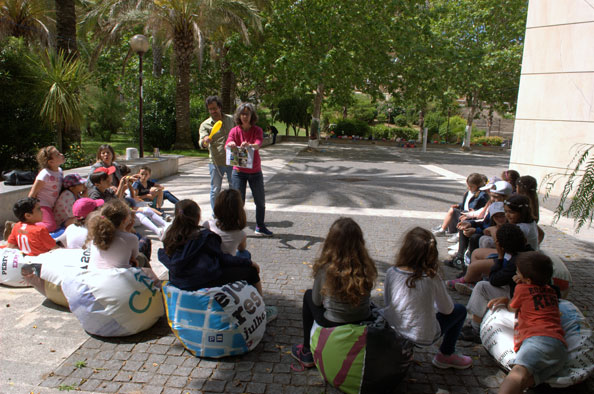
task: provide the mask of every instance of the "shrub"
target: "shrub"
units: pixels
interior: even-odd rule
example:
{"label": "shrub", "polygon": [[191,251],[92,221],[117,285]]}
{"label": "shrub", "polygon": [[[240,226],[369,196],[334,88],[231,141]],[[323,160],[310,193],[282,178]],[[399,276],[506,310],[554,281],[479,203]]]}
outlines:
{"label": "shrub", "polygon": [[208,112],[205,107],[205,103],[203,98],[198,96],[192,96],[190,100],[190,128],[192,143],[196,149],[200,149],[198,141],[199,139],[199,130],[201,123],[205,120],[210,116]]}
{"label": "shrub", "polygon": [[449,132],[448,129],[448,123],[447,119],[440,125],[439,130],[439,134],[441,138],[449,142],[457,142],[461,141],[464,137],[465,129],[467,123],[465,119],[459,116],[452,116],[449,120]]}
{"label": "shrub", "polygon": [[397,127],[393,129],[394,131],[394,137],[403,139],[408,140],[417,140],[419,132],[416,129],[408,127]]}
{"label": "shrub", "polygon": [[394,122],[397,126],[404,127],[408,126],[408,120],[406,114],[400,114],[394,117]]}
{"label": "shrub", "polygon": [[370,105],[366,106],[357,106],[352,109],[352,116],[357,120],[365,122],[369,124],[373,123],[374,120],[377,115],[377,112],[374,106]]}
{"label": "shrub", "polygon": [[35,156],[39,148],[49,145],[54,144],[55,133],[41,120],[39,113],[45,95],[34,75],[30,62],[26,61],[27,57],[33,56],[22,39],[9,38],[0,42],[0,171],[15,169],[35,169],[37,165]]}
{"label": "shrub", "polygon": [[503,142],[503,138],[501,137],[494,136],[490,137],[486,137],[482,136],[480,137],[476,137],[471,139],[471,143],[479,145],[501,146]]}
{"label": "shrub", "polygon": [[83,167],[90,165],[95,162],[95,155],[92,153],[85,153],[81,145],[75,144],[70,146],[68,151],[65,155],[65,163],[61,167],[65,170],[74,168]]}
{"label": "shrub", "polygon": [[371,128],[366,122],[360,120],[354,119],[346,119],[338,122],[335,131],[337,135],[344,135],[349,136],[354,135],[362,137],[366,137],[370,132]]}
{"label": "shrub", "polygon": [[384,138],[388,140],[392,139],[394,131],[394,128],[389,127],[384,125],[377,125],[372,127],[371,128],[371,135],[372,133],[374,139],[380,139]]}
{"label": "shrub", "polygon": [[257,111],[258,113],[258,122],[255,124],[258,126],[265,132],[270,124],[271,123],[269,119],[268,120],[267,112],[261,111]]}
{"label": "shrub", "polygon": [[92,136],[96,134],[105,142],[111,141],[111,135],[118,132],[124,124],[124,119],[127,109],[126,104],[121,101],[119,93],[112,87],[105,89],[101,89],[96,87],[91,89],[88,99],[89,103],[88,111],[86,119],[88,128],[87,129],[88,133]]}
{"label": "shrub", "polygon": [[155,147],[165,150],[170,150],[175,141],[176,131],[175,106],[175,79],[171,76],[164,75],[159,78],[155,78],[148,75],[143,84],[144,90],[144,108],[143,127],[145,148],[151,150]]}
{"label": "shrub", "polygon": [[439,132],[440,125],[448,119],[438,112],[429,112],[425,117],[424,121],[424,125],[428,130],[428,135],[432,135]]}

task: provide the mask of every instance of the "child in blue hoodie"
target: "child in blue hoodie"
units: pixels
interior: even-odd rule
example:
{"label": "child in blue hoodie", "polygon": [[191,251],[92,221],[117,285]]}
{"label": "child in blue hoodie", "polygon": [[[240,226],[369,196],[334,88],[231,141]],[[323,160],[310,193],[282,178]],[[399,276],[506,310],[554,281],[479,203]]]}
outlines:
{"label": "child in blue hoodie", "polygon": [[240,280],[244,280],[255,287],[261,295],[262,288],[259,276],[259,266],[249,259],[238,257],[223,253],[221,249],[221,240],[220,236],[209,230],[200,226],[200,208],[194,201],[186,199],[177,203],[175,207],[175,217],[163,240],[164,248],[158,250],[159,260],[168,268],[170,284],[183,290],[192,291],[204,288],[221,286],[225,284]]}

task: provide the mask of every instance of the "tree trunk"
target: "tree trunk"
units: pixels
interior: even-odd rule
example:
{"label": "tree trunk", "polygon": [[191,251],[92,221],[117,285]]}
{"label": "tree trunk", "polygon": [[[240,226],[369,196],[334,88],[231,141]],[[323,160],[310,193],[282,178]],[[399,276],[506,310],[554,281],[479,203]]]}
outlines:
{"label": "tree trunk", "polygon": [[345,106],[347,105],[343,106],[342,117],[344,121],[347,118],[348,114],[347,110],[347,106]]}
{"label": "tree trunk", "polygon": [[191,30],[188,28],[181,31],[176,31],[174,35],[174,49],[176,56],[176,68],[177,72],[176,79],[176,95],[175,99],[176,117],[176,136],[175,149],[193,149],[190,130],[190,72],[191,58],[194,47],[194,39]]}
{"label": "tree trunk", "polygon": [[474,120],[474,116],[478,108],[478,104],[476,98],[469,99],[466,103],[470,104],[469,109],[467,120],[467,130],[464,137],[464,141],[462,147],[464,149],[470,150],[471,137],[473,121]]}
{"label": "tree trunk", "polygon": [[163,72],[163,46],[161,40],[158,35],[159,25],[155,24],[157,25],[153,25],[152,30],[153,44],[152,42],[153,70],[153,76],[158,78],[162,76]]}
{"label": "tree trunk", "polygon": [[419,112],[419,128],[418,141],[423,141],[423,136],[424,120],[424,116],[425,112],[423,108]]}
{"label": "tree trunk", "polygon": [[223,46],[221,53],[221,91],[222,113],[231,113],[232,109],[231,96],[232,87],[232,83],[234,79],[234,76],[231,70],[229,61],[227,59],[228,47]]}
{"label": "tree trunk", "polygon": [[490,137],[493,124],[493,110],[492,105],[489,109],[489,111],[487,121],[487,126],[486,137]]}
{"label": "tree trunk", "polygon": [[76,38],[76,21],[75,0],[55,0],[56,12],[56,33],[57,37],[56,42],[56,49],[58,52],[62,51],[66,54],[73,57],[78,57],[78,52]]}
{"label": "tree trunk", "polygon": [[315,96],[314,101],[314,107],[312,117],[311,128],[310,139],[318,139],[318,127],[320,122],[322,102],[324,93],[324,85],[320,83],[317,87]]}

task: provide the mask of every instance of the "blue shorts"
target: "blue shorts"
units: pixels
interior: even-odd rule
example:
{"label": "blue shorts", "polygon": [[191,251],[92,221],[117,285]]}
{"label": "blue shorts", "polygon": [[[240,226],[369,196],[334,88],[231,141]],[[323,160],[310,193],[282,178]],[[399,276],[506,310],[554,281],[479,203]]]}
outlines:
{"label": "blue shorts", "polygon": [[510,364],[524,366],[534,378],[535,386],[539,385],[562,369],[568,357],[568,353],[566,345],[558,339],[544,336],[536,336],[527,338],[523,341],[514,361]]}

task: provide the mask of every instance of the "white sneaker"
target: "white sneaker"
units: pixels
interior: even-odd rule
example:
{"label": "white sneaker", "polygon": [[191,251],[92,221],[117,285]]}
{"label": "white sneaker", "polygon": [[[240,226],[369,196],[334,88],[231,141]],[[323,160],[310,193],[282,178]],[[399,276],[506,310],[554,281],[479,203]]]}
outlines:
{"label": "white sneaker", "polygon": [[460,244],[456,243],[448,246],[448,250],[452,250],[453,249],[457,250],[459,246],[459,245]]}
{"label": "white sneaker", "polygon": [[448,251],[448,255],[452,257],[453,257],[457,254],[458,250],[457,248],[455,249],[451,249]]}
{"label": "white sneaker", "polygon": [[444,236],[446,235],[446,231],[440,226],[438,230],[433,229],[432,232],[434,236]]}
{"label": "white sneaker", "polygon": [[447,241],[449,243],[457,243],[459,240],[459,233],[455,233],[455,234],[448,238]]}

